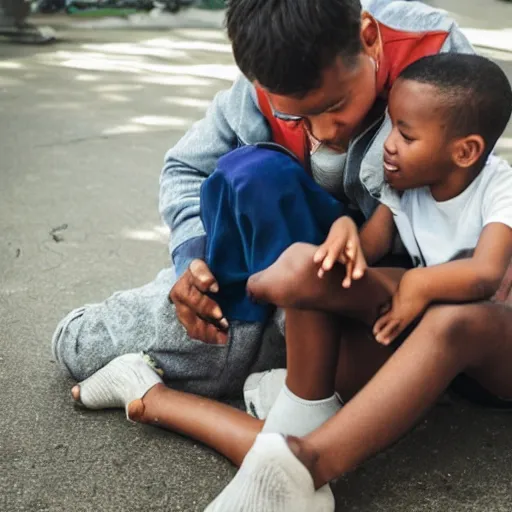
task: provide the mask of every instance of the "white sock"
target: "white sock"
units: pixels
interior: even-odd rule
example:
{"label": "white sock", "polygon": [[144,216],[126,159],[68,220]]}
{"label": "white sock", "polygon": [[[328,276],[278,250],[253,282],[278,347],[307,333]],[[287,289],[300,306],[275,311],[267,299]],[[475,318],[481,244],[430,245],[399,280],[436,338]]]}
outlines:
{"label": "white sock", "polygon": [[286,369],[276,369],[252,374],[246,379],[244,385],[244,399],[247,413],[254,417],[261,419],[267,418],[269,412],[276,400],[285,383],[287,373]]}
{"label": "white sock", "polygon": [[156,369],[151,366],[152,362],[148,356],[140,354],[127,354],[116,358],[85,380],[78,384],[80,388],[80,402],[86,407],[90,409],[124,408],[133,400],[141,398],[156,384],[163,382]]}
{"label": "white sock", "polygon": [[312,401],[303,399],[297,396],[284,385],[274,405],[270,411],[263,427],[262,432],[267,433],[271,432],[302,437],[313,431],[333,416],[341,409],[342,405],[336,395],[330,397],[325,399]]}
{"label": "white sock", "polygon": [[310,474],[303,464],[296,458],[289,448],[284,437],[278,434],[259,434],[253,446],[246,456],[241,467],[232,481],[208,507],[205,512],[334,512],[334,498],[328,484],[316,491]]}

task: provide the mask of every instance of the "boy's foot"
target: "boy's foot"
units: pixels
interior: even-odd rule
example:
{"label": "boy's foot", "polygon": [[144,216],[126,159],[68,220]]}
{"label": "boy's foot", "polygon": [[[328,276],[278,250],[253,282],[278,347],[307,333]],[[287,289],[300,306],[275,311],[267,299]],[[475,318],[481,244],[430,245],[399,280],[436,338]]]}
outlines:
{"label": "boy's foot", "polygon": [[125,408],[129,417],[135,420],[142,411],[138,410],[142,407],[142,397],[155,385],[163,382],[151,360],[146,354],[127,354],[118,357],[87,379],[72,388],[72,395],[75,400],[90,409]]}
{"label": "boy's foot", "polygon": [[328,484],[315,491],[312,477],[305,465],[313,465],[314,457],[302,448],[299,440],[292,438],[287,442],[285,438],[278,434],[260,434],[245,458],[241,467],[233,480],[207,508],[207,512],[334,512],[334,498]]}
{"label": "boy's foot", "polygon": [[[247,285],[248,294],[257,301],[268,302],[284,308],[289,307],[311,307],[315,305],[318,298],[318,290],[320,281],[317,274],[319,266],[313,262],[313,256],[317,249],[314,245],[303,243],[295,243],[284,251],[278,259],[270,266],[264,270],[252,275],[249,279]],[[338,286],[336,291],[340,291]]]}
{"label": "boy's foot", "polygon": [[258,419],[266,419],[269,412],[285,383],[287,373],[286,369],[275,369],[267,371],[251,374],[245,381],[243,390],[246,409],[248,414]]}

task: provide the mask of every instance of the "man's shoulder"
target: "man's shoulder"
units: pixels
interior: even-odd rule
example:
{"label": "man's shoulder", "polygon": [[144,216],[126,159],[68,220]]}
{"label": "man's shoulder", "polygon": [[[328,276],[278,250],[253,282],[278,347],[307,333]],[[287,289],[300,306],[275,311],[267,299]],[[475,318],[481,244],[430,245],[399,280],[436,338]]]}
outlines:
{"label": "man's shoulder", "polygon": [[394,29],[411,32],[450,31],[456,22],[452,19],[446,11],[432,7],[422,2],[415,1],[411,2],[398,0],[390,2],[387,0],[370,0],[363,3],[364,8],[369,12],[380,22]]}

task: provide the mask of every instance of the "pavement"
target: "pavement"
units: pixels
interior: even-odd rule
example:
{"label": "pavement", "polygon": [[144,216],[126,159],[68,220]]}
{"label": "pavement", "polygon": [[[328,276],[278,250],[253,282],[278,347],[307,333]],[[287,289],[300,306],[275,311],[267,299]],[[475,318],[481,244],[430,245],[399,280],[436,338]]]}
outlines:
{"label": "pavement", "polygon": [[[218,27],[191,23],[183,28],[87,27],[60,21],[58,43],[52,46],[32,47],[0,43],[0,404],[0,511],[82,512],[103,511],[200,511],[229,481],[236,469],[210,449],[175,434],[127,422],[121,411],[91,412],[74,408],[68,391],[73,382],[59,373],[50,353],[50,337],[57,322],[70,308],[104,299],[115,290],[143,285],[167,263],[167,233],[157,213],[158,181],[164,153],[205,110],[215,91],[228,86],[236,73],[226,39]],[[436,407],[406,439],[334,484],[339,511],[404,511],[503,512],[512,510],[512,416],[456,403]],[[487,30],[483,52],[497,59],[512,78],[512,54],[491,41],[511,25],[512,5],[497,1],[455,0],[438,2],[458,16],[465,29]],[[499,145],[499,152],[512,159],[512,130],[510,126]]]}

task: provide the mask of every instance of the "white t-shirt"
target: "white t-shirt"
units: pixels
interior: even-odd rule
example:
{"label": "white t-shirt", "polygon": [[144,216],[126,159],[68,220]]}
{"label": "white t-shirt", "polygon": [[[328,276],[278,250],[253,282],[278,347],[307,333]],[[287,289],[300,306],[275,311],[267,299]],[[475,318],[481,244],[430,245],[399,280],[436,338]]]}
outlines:
{"label": "white t-shirt", "polygon": [[408,190],[403,193],[400,202],[400,210],[393,212],[396,226],[403,242],[413,261],[416,266],[430,266],[450,261],[462,251],[475,248],[483,228],[489,223],[500,222],[512,228],[512,169],[508,163],[497,157],[491,156],[481,172],[471,184],[459,195],[447,201],[439,202],[433,198],[428,187]]}

